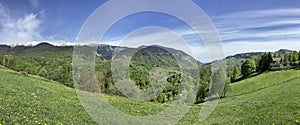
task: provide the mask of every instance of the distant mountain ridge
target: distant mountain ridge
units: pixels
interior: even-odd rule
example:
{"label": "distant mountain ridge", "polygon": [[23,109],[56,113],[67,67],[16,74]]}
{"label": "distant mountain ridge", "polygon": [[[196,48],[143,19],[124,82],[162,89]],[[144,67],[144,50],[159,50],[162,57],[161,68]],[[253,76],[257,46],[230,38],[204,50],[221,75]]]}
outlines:
{"label": "distant mountain ridge", "polygon": [[[67,45],[61,46],[53,45],[49,43],[45,42],[32,46],[32,45],[27,46],[23,45],[10,46],[8,45],[0,45],[0,54],[3,55],[19,54],[26,53],[40,53],[47,52],[68,51],[72,51],[74,47],[74,45]],[[97,47],[96,52],[100,55],[106,60],[110,60],[114,54],[116,54],[121,51],[128,49],[135,49],[135,48],[122,47],[103,44],[99,44],[101,45],[96,45]],[[177,57],[189,55],[184,52],[183,51],[165,47],[160,46],[156,45],[152,45],[151,47],[147,46],[142,46],[136,49],[140,49],[144,47],[145,48],[146,47],[148,51],[156,55],[170,54],[171,53],[174,55],[178,55]],[[242,61],[246,59],[253,58],[262,54],[264,52],[250,52],[248,53],[244,53],[236,54],[231,56],[227,56],[225,59],[226,59],[228,65],[237,65],[241,64]],[[279,50],[274,53],[279,53],[282,55],[286,52],[292,52],[291,50],[285,49],[281,49]],[[219,61],[214,61],[212,62],[206,64],[209,64],[214,63]],[[169,56],[169,58],[173,58],[171,57]],[[201,63],[199,62],[199,64],[203,64]],[[160,48],[162,49],[157,49]],[[166,52],[168,51],[169,53]],[[168,55],[163,55],[166,56]]]}
{"label": "distant mountain ridge", "polygon": [[98,54],[100,54],[104,59],[109,60],[111,59],[113,55],[123,50],[128,49],[129,48],[125,47],[113,46],[104,44],[100,44],[97,48],[97,50],[96,50]]}
{"label": "distant mountain ridge", "polygon": [[226,59],[232,58],[233,57],[239,59],[243,59],[252,58],[252,57],[261,55],[263,52],[251,52],[247,53],[242,53],[236,54],[232,56],[227,56]]}
{"label": "distant mountain ridge", "polygon": [[[226,63],[227,69],[233,69],[235,65],[240,67],[245,60],[248,59],[253,59],[258,56],[259,56],[263,53],[265,52],[249,52],[247,53],[241,53],[230,56],[227,56],[225,59],[226,59]],[[287,52],[292,52],[292,50],[284,49],[280,49],[280,50],[273,52],[271,52],[272,54],[277,53],[281,54],[279,55],[283,55]],[[221,61],[224,61],[224,59],[221,60],[217,60],[209,63],[207,64],[216,63],[217,63]]]}
{"label": "distant mountain ridge", "polygon": [[[245,59],[252,58],[252,57],[261,55],[261,54],[265,52],[249,52],[247,53],[241,53],[230,56],[227,56],[226,59],[228,59],[233,57],[239,59]],[[284,49],[280,49],[280,50],[273,52],[270,53],[279,53],[279,54],[283,55],[287,52],[292,52],[292,50]]]}
{"label": "distant mountain ridge", "polygon": [[73,48],[73,46],[57,46],[47,43],[41,43],[34,46],[17,45],[17,46],[0,45],[0,54],[5,55],[23,54],[28,53],[40,53],[49,52],[66,51],[71,51]]}
{"label": "distant mountain ridge", "polygon": [[[154,65],[157,63],[159,65],[170,66],[174,67],[177,60],[187,59],[190,61],[197,61],[197,63],[201,65],[202,63],[198,61],[191,56],[180,50],[178,50],[161,46],[156,45],[148,46],[142,46],[137,48],[133,48],[116,46],[102,44],[96,45],[98,44],[92,44],[94,45],[89,45],[96,48],[97,53],[102,59],[106,60],[110,60],[121,51],[126,52],[121,54],[125,54],[131,51],[133,51],[136,53],[133,55],[131,55],[136,62],[144,62]],[[22,45],[12,46],[4,45],[0,45],[0,55],[14,55],[39,54],[55,52],[63,52],[67,51],[66,55],[67,54],[72,54],[73,48],[74,50],[74,45],[58,46],[47,43],[44,42],[33,46],[29,45],[29,46]],[[86,45],[81,45],[84,46]]]}

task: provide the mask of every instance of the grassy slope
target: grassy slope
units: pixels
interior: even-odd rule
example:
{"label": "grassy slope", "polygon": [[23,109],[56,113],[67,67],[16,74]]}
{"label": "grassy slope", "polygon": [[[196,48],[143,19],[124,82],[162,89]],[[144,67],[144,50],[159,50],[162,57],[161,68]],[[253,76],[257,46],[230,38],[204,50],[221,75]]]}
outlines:
{"label": "grassy slope", "polygon": [[[235,83],[232,84],[232,91],[228,93],[228,97],[220,100],[217,107],[210,117],[206,121],[202,122],[197,121],[198,111],[193,109],[182,121],[183,124],[227,124],[231,125],[236,124],[242,125],[243,124],[247,125],[249,124],[253,125],[259,124],[263,125],[280,124],[299,124],[300,118],[300,78],[300,70],[289,70],[283,71],[270,72]],[[200,109],[200,106],[194,106],[195,109]]]}
{"label": "grassy slope", "polygon": [[84,110],[79,101],[74,90],[52,81],[38,77],[32,76],[29,77],[20,75],[15,72],[8,70],[0,69],[0,123],[7,124],[17,123],[22,124],[34,124],[38,123],[45,124],[43,123],[52,124],[66,124],[79,123],[96,124],[88,115]]}
{"label": "grassy slope", "polygon": [[259,90],[264,88],[268,88],[268,87],[286,82],[293,79],[300,78],[300,70],[286,70],[282,71],[276,71],[262,74],[257,77],[253,77],[239,82],[237,83],[233,83],[233,85],[232,92],[227,95],[229,96],[233,96],[237,95],[246,94],[255,90]]}
{"label": "grassy slope", "polygon": [[[183,118],[179,124],[264,124],[299,124],[300,118],[300,90],[300,78],[296,78],[300,76],[300,70],[290,70],[286,71],[280,71],[267,73],[232,84],[233,91],[229,93],[227,98],[221,100],[216,109],[208,119],[203,122],[198,121],[199,110],[201,110],[201,105],[197,105],[193,106],[189,113]],[[79,101],[74,90],[59,84],[39,77],[32,76],[28,77],[19,75],[15,72],[0,68],[0,123],[5,124],[9,123],[32,124],[36,123],[59,124],[96,124],[84,110]],[[121,110],[128,114],[141,115],[151,114],[157,112],[165,107],[165,105],[146,102],[145,103],[131,100],[125,98],[112,96],[106,96],[116,108]]]}
{"label": "grassy slope", "polygon": [[[40,77],[34,76],[22,76],[12,70],[4,69],[0,67],[0,124],[39,124],[85,124],[97,124],[85,111],[83,107],[77,97],[75,90],[67,87],[59,83],[48,80]],[[154,114],[164,109],[165,105],[147,102],[141,102],[127,99],[127,98],[106,95],[107,99],[109,99],[112,105],[116,108],[128,114],[137,115],[143,115]]]}

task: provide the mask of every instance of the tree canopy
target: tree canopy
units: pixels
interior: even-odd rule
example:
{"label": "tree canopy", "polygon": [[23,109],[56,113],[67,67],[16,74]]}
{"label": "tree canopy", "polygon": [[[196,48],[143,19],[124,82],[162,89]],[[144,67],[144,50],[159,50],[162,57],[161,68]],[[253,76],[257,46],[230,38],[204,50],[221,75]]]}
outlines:
{"label": "tree canopy", "polygon": [[237,66],[235,66],[233,72],[232,81],[234,81],[240,78],[241,74],[241,71],[239,67]]}
{"label": "tree canopy", "polygon": [[256,70],[256,65],[254,61],[254,60],[249,59],[247,60],[242,64],[241,68],[241,72],[243,76],[248,76],[255,72]]}
{"label": "tree canopy", "polygon": [[258,63],[258,70],[259,72],[263,72],[269,70],[270,69],[270,65],[272,62],[272,56],[270,52],[266,53],[263,53],[261,56],[261,58]]}

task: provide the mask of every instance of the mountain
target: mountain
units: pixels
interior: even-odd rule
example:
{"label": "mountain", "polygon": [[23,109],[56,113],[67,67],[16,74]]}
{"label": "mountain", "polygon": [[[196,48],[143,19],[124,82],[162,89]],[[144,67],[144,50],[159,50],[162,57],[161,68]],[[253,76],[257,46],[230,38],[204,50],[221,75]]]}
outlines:
{"label": "mountain", "polygon": [[291,50],[285,49],[281,49],[275,52],[276,53],[280,53],[278,54],[283,55],[287,52],[294,52]]}
{"label": "mountain", "polygon": [[226,66],[227,70],[232,70],[235,66],[239,66],[240,67],[245,60],[248,59],[252,59],[262,54],[264,52],[252,52],[248,53],[242,53],[230,56],[228,56],[225,58],[221,60],[217,60],[210,63],[205,64],[207,65],[211,65],[212,63],[214,64],[218,64],[226,60]]}
{"label": "mountain", "polygon": [[[148,61],[155,58],[158,59],[159,63],[164,63],[164,65],[169,65],[166,63],[173,63],[177,61],[178,60],[195,60],[195,59],[182,51],[174,49],[156,45],[150,46],[142,46],[138,48],[131,48],[101,44],[99,45],[94,45],[98,47],[96,47],[96,51],[102,58],[106,60],[110,60],[112,59],[114,55],[116,55],[120,52],[124,53],[132,51],[134,51],[135,55],[132,55],[134,60],[142,62],[143,61]],[[69,53],[70,55],[73,50],[74,46],[57,46],[44,42],[38,44],[34,46],[16,45],[17,46],[0,45],[0,55],[11,55],[42,54],[54,52],[63,52],[68,51],[68,55]],[[201,64],[200,62],[197,63]],[[154,63],[153,60],[152,63]]]}
{"label": "mountain", "polygon": [[0,54],[4,55],[8,55],[10,53],[11,49],[11,47],[6,45],[0,45]]}
{"label": "mountain", "polygon": [[97,50],[96,50],[98,54],[100,54],[104,59],[108,60],[112,59],[112,56],[117,53],[123,50],[128,49],[127,47],[112,46],[110,45],[100,44],[97,48]]}
{"label": "mountain", "polygon": [[132,57],[131,58],[131,60],[141,64],[142,65],[146,65],[150,66],[148,68],[159,65],[168,67],[179,68],[178,61],[187,61],[185,62],[192,61],[197,61],[194,63],[199,64],[203,64],[195,59],[189,55],[182,51],[174,49],[156,45],[147,46],[143,46],[136,48],[131,48],[115,46],[105,45],[99,45],[97,48],[97,53],[101,56],[106,60],[110,60],[113,58],[122,56],[128,58]]}
{"label": "mountain", "polygon": [[[148,46],[142,46],[138,48],[132,48],[116,46],[101,44],[100,45],[96,45],[96,51],[103,59],[107,60],[111,60],[113,56],[122,51],[135,51],[137,50],[142,51],[137,54],[141,56],[141,53],[146,54],[145,56],[151,54],[156,58],[159,57],[167,58],[173,60],[187,60],[183,58],[193,58],[184,52],[179,50],[174,49],[156,45]],[[0,55],[20,54],[24,54],[28,53],[32,54],[39,53],[53,52],[70,51],[70,53],[73,49],[75,47],[71,45],[67,46],[58,46],[43,42],[33,46],[18,45],[16,46],[0,45]],[[230,69],[234,67],[235,66],[240,66],[246,58],[247,59],[251,59],[258,56],[262,54],[264,52],[251,52],[249,53],[243,53],[230,56],[228,56],[224,59],[226,59],[227,68]],[[285,49],[281,49],[273,53],[279,53],[283,55],[287,52],[293,52],[290,50]],[[212,63],[217,63],[223,60],[218,60],[210,63],[205,64],[208,65]],[[197,61],[199,65],[202,65],[202,63],[198,61]],[[147,51],[147,53],[144,52]]]}
{"label": "mountain", "polygon": [[2,55],[6,55],[23,54],[38,54],[48,52],[52,52],[67,51],[71,51],[73,50],[73,46],[57,46],[44,42],[45,43],[40,43],[34,46],[30,46],[20,45],[14,46],[0,45],[0,54]]}
{"label": "mountain", "polygon": [[179,68],[179,66],[177,62],[176,63],[176,59],[172,54],[172,53],[168,51],[164,48],[160,46],[145,46],[141,47],[140,47],[135,50],[135,52],[132,58],[132,60],[136,62],[136,63],[140,63],[142,65],[153,65],[150,67],[159,66],[164,66],[168,67]]}
{"label": "mountain", "polygon": [[30,47],[23,51],[28,52],[35,53],[46,52],[50,52],[65,51],[72,50],[73,48],[73,46],[57,46],[47,43],[42,43],[38,44],[35,46]]}
{"label": "mountain", "polygon": [[244,53],[238,54],[231,56],[227,56],[226,59],[234,58],[239,59],[246,59],[253,58],[253,57],[261,55],[263,52],[251,52],[249,53]]}

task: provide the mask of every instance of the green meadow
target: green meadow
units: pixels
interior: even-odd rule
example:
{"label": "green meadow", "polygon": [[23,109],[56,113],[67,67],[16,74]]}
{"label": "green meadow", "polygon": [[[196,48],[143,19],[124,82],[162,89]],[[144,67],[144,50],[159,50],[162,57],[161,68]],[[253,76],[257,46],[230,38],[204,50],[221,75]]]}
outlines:
{"label": "green meadow", "polygon": [[[186,115],[177,123],[181,125],[200,124],[206,124],[221,125],[225,124],[232,125],[234,124],[241,125],[263,124],[268,125],[282,125],[289,124],[300,125],[300,70],[284,70],[282,71],[268,72],[231,84],[233,90],[228,93],[227,97],[220,100],[217,107],[211,115],[204,121],[199,121],[198,116],[201,109],[201,104],[194,105]],[[27,76],[23,76],[10,69],[0,68],[0,124],[4,125],[9,124],[50,124],[97,124],[85,111],[78,98],[74,89],[65,86],[59,83],[40,77],[32,75]],[[141,116],[158,113],[168,107],[168,103],[163,104],[159,103],[137,101],[117,96],[105,95],[106,99],[118,110],[127,114]]]}
{"label": "green meadow", "polygon": [[295,125],[300,125],[300,90],[300,70],[286,70],[282,71],[270,72],[258,75],[239,82],[233,83],[231,84],[232,88],[232,91],[228,93],[227,97],[220,100],[217,107],[211,115],[204,122],[200,122],[196,120],[197,116],[197,112],[192,110],[186,117],[182,119],[182,124],[219,124],[221,125],[226,124],[231,125],[235,124],[240,125],[257,125],[255,124],[270,125],[274,124],[277,125],[284,125],[288,124]]}

